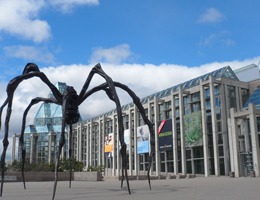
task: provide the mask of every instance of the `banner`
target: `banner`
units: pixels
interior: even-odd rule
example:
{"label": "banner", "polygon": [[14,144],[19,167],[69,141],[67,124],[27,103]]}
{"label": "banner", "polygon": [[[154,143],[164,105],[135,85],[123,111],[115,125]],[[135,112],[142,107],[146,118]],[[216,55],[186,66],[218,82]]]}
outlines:
{"label": "banner", "polygon": [[145,153],[149,153],[149,140],[150,134],[149,129],[147,125],[142,125],[144,126],[137,127],[137,153],[140,154]]}
{"label": "banner", "polygon": [[113,150],[113,133],[111,133],[105,136],[105,144],[104,147],[105,145],[105,150],[103,151],[108,152],[112,152]]}
{"label": "banner", "polygon": [[184,124],[185,142],[185,146],[189,146],[187,147],[194,146],[198,146],[202,145],[203,141],[202,140],[202,128],[201,113],[199,110],[198,112],[194,112],[186,115],[184,117]]}
{"label": "banner", "polygon": [[173,142],[172,123],[172,119],[167,119],[169,120],[162,120],[159,124],[158,132],[159,144],[159,150],[162,151],[169,150],[173,149]]}

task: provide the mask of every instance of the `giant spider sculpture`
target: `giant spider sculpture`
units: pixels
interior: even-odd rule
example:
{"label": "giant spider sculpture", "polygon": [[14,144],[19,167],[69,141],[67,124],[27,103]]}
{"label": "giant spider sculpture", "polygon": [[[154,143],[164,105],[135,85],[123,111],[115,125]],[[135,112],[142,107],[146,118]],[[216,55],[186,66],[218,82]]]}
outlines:
{"label": "giant spider sculpture", "polygon": [[[150,141],[151,149],[149,157],[149,164],[147,173],[149,186],[151,190],[150,176],[149,172],[151,167],[152,159],[154,152],[154,145],[155,147],[153,127],[151,123],[145,114],[145,111],[139,99],[132,90],[125,85],[118,82],[114,82],[102,69],[100,64],[95,65],[90,72],[79,95],[77,93],[73,87],[68,86],[64,94],[61,94],[57,88],[52,84],[44,73],[40,71],[37,65],[29,62],[25,67],[22,75],[16,77],[10,81],[6,89],[7,97],[0,109],[0,129],[1,127],[1,118],[4,107],[7,106],[5,122],[5,127],[3,143],[3,150],[0,162],[1,162],[1,185],[0,196],[2,196],[3,190],[5,170],[4,172],[6,153],[9,143],[8,139],[9,129],[9,123],[11,115],[14,92],[22,81],[35,77],[40,78],[50,89],[53,94],[54,98],[47,98],[37,97],[31,100],[23,115],[21,133],[19,140],[22,154],[22,174],[24,189],[26,189],[25,183],[24,172],[25,154],[26,154],[24,146],[24,134],[26,119],[28,112],[33,105],[41,102],[50,103],[54,103],[62,106],[62,124],[61,133],[55,165],[55,177],[52,200],[54,200],[57,186],[59,161],[62,149],[65,143],[65,129],[66,125],[69,125],[69,138],[72,134],[72,124],[77,123],[80,117],[78,107],[90,96],[94,93],[102,90],[105,91],[110,100],[115,101],[117,114],[119,139],[121,146],[120,152],[122,159],[122,171],[121,188],[125,177],[129,194],[131,194],[127,172],[127,165],[126,144],[124,140],[124,132],[122,111],[119,99],[116,91],[116,87],[120,88],[128,93],[137,107],[144,121],[148,126],[150,133]],[[88,90],[89,84],[96,73],[105,79],[104,83]],[[71,145],[69,145],[69,156],[71,159]],[[71,175],[70,177],[70,187],[71,185]]]}

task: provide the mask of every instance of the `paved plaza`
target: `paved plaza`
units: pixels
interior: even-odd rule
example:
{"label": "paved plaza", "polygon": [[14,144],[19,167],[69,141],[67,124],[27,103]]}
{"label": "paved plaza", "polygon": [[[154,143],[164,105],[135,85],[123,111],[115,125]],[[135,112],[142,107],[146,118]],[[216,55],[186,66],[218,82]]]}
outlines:
{"label": "paved plaza", "polygon": [[[203,178],[205,177],[197,177],[192,179],[181,179],[159,180],[152,180],[152,191],[149,190],[147,181],[143,180],[135,181],[130,181],[130,185],[132,193],[131,195],[128,194],[125,181],[123,189],[120,188],[120,182],[113,180],[97,182],[73,181],[72,184],[72,188],[68,188],[68,182],[59,182],[57,187],[56,200],[169,200],[247,200],[260,200],[260,178],[239,178],[217,177]],[[24,190],[21,182],[5,183],[3,196],[0,199],[7,200],[51,200],[52,194],[53,182],[27,182],[27,190]]]}

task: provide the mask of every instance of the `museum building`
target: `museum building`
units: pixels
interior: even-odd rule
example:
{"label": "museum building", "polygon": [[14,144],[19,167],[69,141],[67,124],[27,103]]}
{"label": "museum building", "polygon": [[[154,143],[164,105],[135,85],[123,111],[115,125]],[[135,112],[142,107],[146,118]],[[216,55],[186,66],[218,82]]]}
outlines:
{"label": "museum building", "polygon": [[[259,69],[257,65],[253,64],[234,71],[228,66],[219,69],[140,99],[147,116],[153,124],[155,132],[155,152],[151,171],[151,175],[183,174],[194,174],[206,176],[227,176],[232,173],[235,177],[255,175],[260,177],[260,154],[259,150],[260,130],[260,84]],[[105,166],[104,174],[108,176],[119,176],[121,163],[120,150],[116,110],[112,110],[73,125],[72,141],[67,140],[62,154],[63,158],[68,156],[68,145],[72,144],[72,155],[78,160],[83,162],[85,166]],[[124,129],[124,137],[127,145],[128,163],[128,175],[145,175],[148,164],[148,157],[150,152],[149,131],[142,118],[136,106],[132,103],[122,106]],[[58,143],[60,133],[61,115],[59,108],[55,107],[57,112],[48,118],[56,117],[56,121],[50,118],[48,124],[43,114],[36,120],[41,113],[47,111],[51,112],[52,106],[45,105],[44,109],[41,107],[36,116],[35,120],[38,124],[27,126],[26,133],[27,157],[32,162],[51,162],[54,158]],[[41,128],[36,129],[40,122]]]}

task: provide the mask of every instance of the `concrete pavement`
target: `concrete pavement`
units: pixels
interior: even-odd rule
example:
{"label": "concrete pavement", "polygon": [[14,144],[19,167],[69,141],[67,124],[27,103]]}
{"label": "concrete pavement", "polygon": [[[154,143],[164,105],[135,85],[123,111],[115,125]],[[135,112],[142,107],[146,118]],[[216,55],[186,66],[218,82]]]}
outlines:
{"label": "concrete pavement", "polygon": [[[74,181],[72,183],[72,188],[68,188],[69,183],[67,181],[59,182],[58,183],[56,195],[56,200],[169,200],[231,200],[260,200],[260,178],[240,178],[218,177],[211,177],[207,178],[201,177],[197,177],[193,179],[181,179],[159,180],[152,180],[152,191],[149,190],[147,180],[130,181],[130,185],[132,194],[128,194],[125,181],[123,189],[120,188],[120,182],[115,180],[96,182]],[[3,195],[0,199],[7,200],[51,200],[52,194],[53,182],[27,182],[27,190],[24,190],[21,182],[15,182],[11,183],[5,183]]]}

